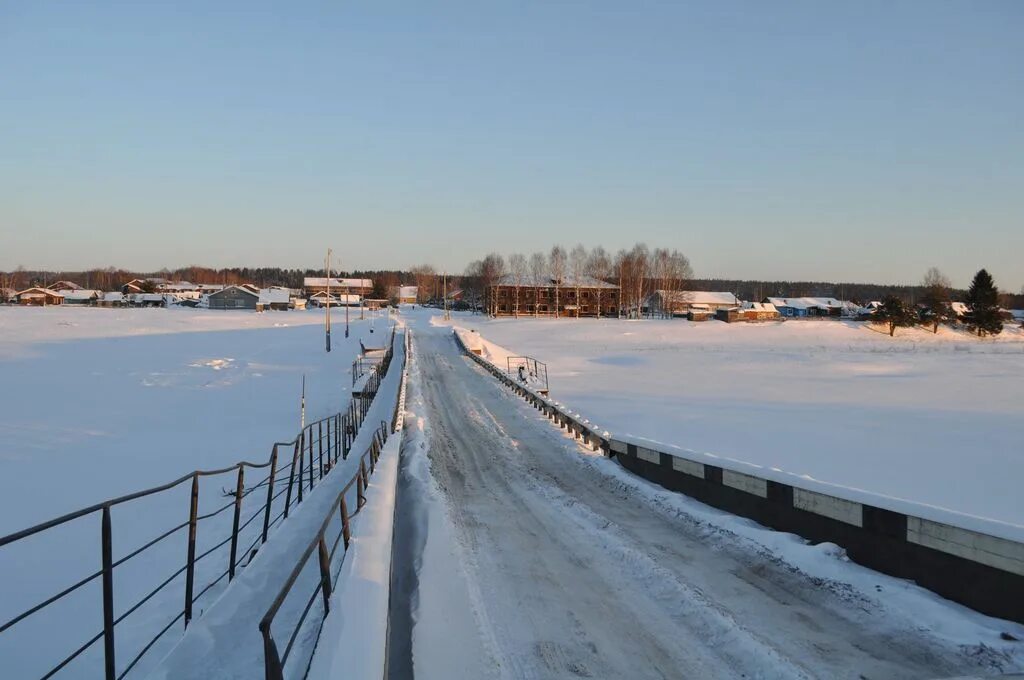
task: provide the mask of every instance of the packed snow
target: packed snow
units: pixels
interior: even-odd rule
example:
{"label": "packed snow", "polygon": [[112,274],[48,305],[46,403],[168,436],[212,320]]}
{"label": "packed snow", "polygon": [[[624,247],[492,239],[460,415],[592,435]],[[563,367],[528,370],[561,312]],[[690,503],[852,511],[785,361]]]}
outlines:
{"label": "packed snow", "polygon": [[[400,487],[398,533],[415,575],[407,615],[413,627],[406,640],[391,638],[392,663],[422,678],[698,677],[703,678],[926,678],[1020,670],[1024,665],[1020,644],[1002,639],[1002,634],[1024,637],[1024,627],[978,614],[907,582],[856,565],[834,544],[812,545],[795,535],[771,530],[661,488],[625,471],[616,462],[581,447],[458,351],[446,327],[416,333],[411,381],[410,420],[414,429],[403,450],[403,482]],[[501,348],[483,339],[484,352],[500,358]],[[405,626],[393,609],[392,630]],[[403,493],[417,499],[409,508]]]}
{"label": "packed snow", "polygon": [[[167,482],[196,469],[222,468],[242,460],[266,462],[274,442],[291,440],[300,429],[300,388],[305,375],[307,423],[344,409],[350,399],[351,364],[363,343],[378,346],[389,331],[384,316],[359,321],[356,313],[348,340],[335,310],[331,354],[324,352],[323,311],[255,312],[188,309],[0,308],[0,465],[0,531],[3,535],[104,500]],[[1,622],[100,568],[99,515],[93,515],[0,550],[0,582],[8,584],[0,597]],[[35,677],[101,629],[99,582],[95,580],[72,596],[35,615],[0,636],[0,654],[11,677]],[[112,510],[114,559],[188,518],[188,483],[169,491]],[[186,561],[185,535],[180,532],[115,570],[115,611],[118,615]],[[118,661],[120,669],[183,605],[181,576],[117,628]],[[234,475],[204,478],[200,491],[200,514],[224,505]],[[102,642],[68,668],[67,677],[94,677],[101,662]],[[201,525],[196,546],[200,554],[225,535],[210,523],[232,520],[230,511]],[[217,552],[197,567],[196,584],[205,584],[226,567],[226,559]],[[158,645],[137,668],[143,672],[166,651]],[[219,592],[219,586],[197,601],[197,617]],[[162,641],[171,644],[181,633],[180,621]],[[262,502],[256,493],[245,502]]]}
{"label": "packed snow", "polygon": [[937,336],[923,329],[900,329],[894,339],[865,323],[828,320],[805,320],[756,324],[728,324],[716,321],[588,319],[489,319],[457,314],[451,324],[478,331],[486,357],[503,367],[507,354],[527,354],[547,363],[552,396],[614,434],[643,438],[834,484],[1024,526],[1024,505],[1018,484],[1024,473],[1024,333],[1010,326],[994,339],[980,340],[959,330],[942,329]]}

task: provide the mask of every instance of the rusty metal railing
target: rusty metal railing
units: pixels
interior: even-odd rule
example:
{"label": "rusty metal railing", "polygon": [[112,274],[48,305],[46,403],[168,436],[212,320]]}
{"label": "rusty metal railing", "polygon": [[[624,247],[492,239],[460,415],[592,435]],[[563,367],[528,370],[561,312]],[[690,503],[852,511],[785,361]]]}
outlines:
{"label": "rusty metal railing", "polygon": [[[85,517],[100,516],[99,546],[101,567],[0,624],[0,636],[89,584],[100,581],[103,628],[80,644],[41,675],[45,680],[63,670],[103,639],[103,677],[107,680],[123,679],[153,646],[179,621],[186,628],[193,618],[196,603],[226,578],[229,582],[267,540],[271,529],[288,517],[290,511],[349,453],[393,355],[393,344],[375,367],[359,397],[354,397],[346,410],[306,425],[292,441],[274,443],[268,460],[259,464],[243,460],[231,466],[213,470],[197,470],[162,485],[100,502],[0,538],[0,556],[13,545]],[[165,529],[147,542],[114,559],[112,508],[176,489],[189,483],[188,520]],[[115,576],[119,567],[180,532],[187,532],[185,563],[121,612],[115,610]],[[116,627],[183,575],[184,579],[183,607],[119,670],[115,652]],[[228,502],[207,513],[199,513],[200,479],[233,475],[234,488],[223,493]],[[197,555],[197,539],[200,527],[231,511],[231,530]],[[220,552],[226,564],[205,583],[196,584],[196,565]],[[262,518],[262,526],[245,548],[239,550],[244,531]],[[254,484],[247,484],[247,470],[268,470]],[[291,451],[290,461],[279,466],[284,451]],[[244,499],[261,497],[261,501],[255,508]],[[57,648],[60,640],[54,640],[50,647]]]}
{"label": "rusty metal railing", "polygon": [[[404,361],[399,389],[389,424],[384,420],[374,433],[369,447],[362,455],[355,473],[335,497],[314,537],[306,546],[292,571],[258,625],[263,640],[265,669],[265,680],[284,680],[285,669],[299,635],[319,595],[322,603],[314,637],[318,640],[325,619],[330,611],[330,600],[350,545],[352,520],[367,503],[366,493],[370,476],[375,472],[381,452],[391,433],[400,432],[404,423],[407,370],[411,345],[411,333],[407,331],[404,336]],[[273,635],[272,627],[286,601],[295,588],[300,576],[311,560],[314,550],[317,554],[317,574],[316,585],[306,600],[301,612],[292,626],[282,654]],[[335,517],[338,521],[337,533],[328,547],[328,532]],[[302,677],[308,672],[312,659],[311,654],[300,666],[303,670]],[[341,559],[334,563],[339,543],[344,547]],[[390,345],[393,350],[395,337],[393,332]]]}
{"label": "rusty metal railing", "polygon": [[[330,598],[344,558],[335,565],[334,560],[339,544],[343,544],[343,552],[348,552],[351,536],[350,522],[360,512],[367,502],[366,493],[371,475],[375,472],[381,451],[388,437],[389,428],[383,420],[374,434],[369,447],[361,456],[357,470],[336,496],[313,539],[306,545],[291,573],[258,625],[263,639],[265,662],[265,676],[267,680],[284,680],[284,670],[299,634],[318,597],[322,600],[320,627],[330,610]],[[283,654],[279,649],[272,632],[274,621],[315,551],[317,555],[319,577],[297,620],[291,628]],[[333,539],[328,539],[327,532],[336,516],[338,520],[338,530]],[[312,658],[305,662],[307,670]]]}

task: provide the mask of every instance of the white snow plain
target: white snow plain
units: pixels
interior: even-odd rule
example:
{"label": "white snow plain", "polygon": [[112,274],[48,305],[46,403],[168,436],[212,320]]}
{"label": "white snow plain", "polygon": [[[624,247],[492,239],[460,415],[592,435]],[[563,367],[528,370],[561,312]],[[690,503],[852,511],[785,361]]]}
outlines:
{"label": "white snow plain", "polygon": [[[262,313],[190,309],[0,308],[0,536],[94,503],[167,482],[193,470],[227,467],[241,460],[265,462],[275,441],[291,440],[299,430],[301,376],[306,376],[307,423],[346,408],[350,396],[350,365],[359,351],[359,341],[377,345],[388,330],[385,318],[353,320],[351,338],[344,339],[343,315],[335,311],[331,354],[324,352],[323,310]],[[96,514],[2,549],[0,560],[0,622],[5,620],[100,568],[100,521]],[[21,623],[0,637],[0,655],[11,678],[36,676],[102,629],[99,583],[97,579],[73,595]],[[188,483],[176,489],[112,509],[114,559],[188,518]],[[180,532],[115,570],[115,614],[119,614],[186,561],[185,534]],[[183,606],[182,576],[117,627],[118,671]],[[224,490],[233,488],[233,474],[203,480],[200,491],[200,514],[229,502]],[[67,677],[94,677],[100,673],[102,645],[100,641],[66,671]],[[226,567],[225,547],[197,566],[197,587]],[[201,554],[226,534],[201,523],[196,550]],[[147,655],[138,669],[144,673],[167,649],[161,644]],[[197,602],[196,616],[220,593],[220,585]],[[180,621],[161,641],[170,645],[182,634]],[[262,503],[257,492],[242,505],[246,516],[252,513],[247,503]],[[230,511],[212,521],[225,520],[230,531]]]}
{"label": "white snow plain", "polygon": [[552,396],[616,435],[639,437],[838,485],[1024,526],[1024,496],[1019,492],[1024,466],[1024,332],[1010,326],[997,338],[981,340],[962,331],[941,329],[937,336],[923,329],[899,329],[894,339],[866,323],[814,320],[755,324],[697,323],[681,320],[499,319],[457,314],[451,324],[480,331],[490,359],[503,366],[507,354],[526,354],[547,362]]}

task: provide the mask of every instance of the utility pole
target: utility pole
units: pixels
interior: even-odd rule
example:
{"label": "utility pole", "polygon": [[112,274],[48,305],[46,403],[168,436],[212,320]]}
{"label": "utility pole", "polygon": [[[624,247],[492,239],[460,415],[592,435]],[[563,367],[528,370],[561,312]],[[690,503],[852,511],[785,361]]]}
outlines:
{"label": "utility pole", "polygon": [[447,294],[447,275],[446,270],[443,274],[443,300],[444,318],[446,321],[451,319],[450,318],[449,304]]}
{"label": "utility pole", "polygon": [[305,374],[303,374],[302,379],[302,386],[300,406],[300,431],[304,429],[305,423]]}
{"label": "utility pole", "polygon": [[[330,315],[331,307],[330,284],[330,265],[331,249],[328,247],[325,263],[326,285],[326,300],[327,308],[325,324],[326,324],[326,352],[330,353],[331,349],[331,332]],[[347,338],[347,330],[346,335]]]}
{"label": "utility pole", "polygon": [[345,307],[346,317],[345,338],[348,338],[350,333],[349,326],[349,310],[350,294],[349,290],[348,281],[346,278],[345,295]]}

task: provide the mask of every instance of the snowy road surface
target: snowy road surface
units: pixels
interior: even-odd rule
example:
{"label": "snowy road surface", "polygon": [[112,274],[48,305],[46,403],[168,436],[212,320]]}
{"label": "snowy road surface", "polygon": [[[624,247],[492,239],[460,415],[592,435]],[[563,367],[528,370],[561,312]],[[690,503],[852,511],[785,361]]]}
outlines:
{"label": "snowy road surface", "polygon": [[[404,545],[407,573],[397,575],[412,604],[392,613],[410,621],[393,621],[394,631],[411,639],[392,641],[392,677],[445,678],[934,678],[1013,668],[1019,662],[987,646],[961,644],[933,630],[910,613],[886,606],[849,585],[811,577],[779,558],[684,512],[669,512],[610,469],[616,464],[584,453],[519,400],[513,398],[457,350],[449,329],[416,323],[410,411],[422,434],[408,439],[404,453],[396,544]],[[897,582],[878,574],[879,591]]]}

